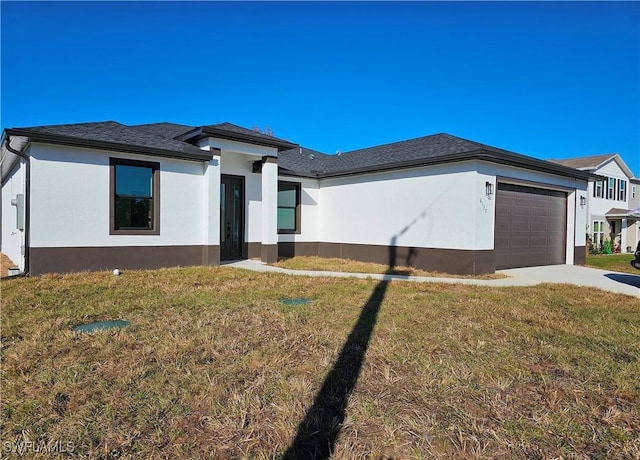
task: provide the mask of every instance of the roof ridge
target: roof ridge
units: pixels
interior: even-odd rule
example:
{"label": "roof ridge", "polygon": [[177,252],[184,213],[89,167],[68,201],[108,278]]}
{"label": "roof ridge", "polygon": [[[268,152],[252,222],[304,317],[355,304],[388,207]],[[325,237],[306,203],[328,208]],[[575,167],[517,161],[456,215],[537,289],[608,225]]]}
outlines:
{"label": "roof ridge", "polygon": [[390,146],[396,144],[406,143],[410,142],[429,138],[438,136],[445,135],[455,138],[455,136],[452,136],[446,133],[435,133],[437,134],[432,134],[424,136],[420,136],[413,138],[403,140],[388,142],[383,144],[379,144],[347,151],[340,154],[342,155],[346,155],[357,152],[365,150],[372,149],[380,147],[385,147]]}

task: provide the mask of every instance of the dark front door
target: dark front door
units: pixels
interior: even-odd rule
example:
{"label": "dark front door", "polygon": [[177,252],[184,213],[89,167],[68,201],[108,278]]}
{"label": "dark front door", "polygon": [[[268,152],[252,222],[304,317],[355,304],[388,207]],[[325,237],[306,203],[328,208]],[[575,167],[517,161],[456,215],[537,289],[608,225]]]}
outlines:
{"label": "dark front door", "polygon": [[220,242],[221,258],[226,259],[243,258],[244,234],[244,177],[232,176],[221,175],[221,182],[220,199],[221,204],[220,223]]}

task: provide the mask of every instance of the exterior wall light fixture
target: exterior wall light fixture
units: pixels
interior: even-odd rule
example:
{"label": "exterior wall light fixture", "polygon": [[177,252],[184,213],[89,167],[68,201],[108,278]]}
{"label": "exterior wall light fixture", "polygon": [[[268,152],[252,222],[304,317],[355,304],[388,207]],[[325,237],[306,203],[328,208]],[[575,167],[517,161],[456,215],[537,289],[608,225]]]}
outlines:
{"label": "exterior wall light fixture", "polygon": [[582,195],[580,197],[580,206],[583,207],[586,205],[586,196]]}
{"label": "exterior wall light fixture", "polygon": [[486,190],[486,194],[489,199],[493,194],[494,192],[494,186],[492,182],[487,181],[485,185]]}

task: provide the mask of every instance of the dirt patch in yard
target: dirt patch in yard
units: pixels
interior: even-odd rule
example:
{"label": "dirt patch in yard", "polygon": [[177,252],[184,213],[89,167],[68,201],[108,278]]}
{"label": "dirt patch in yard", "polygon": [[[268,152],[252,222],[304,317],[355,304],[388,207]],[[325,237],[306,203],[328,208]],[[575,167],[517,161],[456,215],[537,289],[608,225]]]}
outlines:
{"label": "dirt patch in yard", "polygon": [[8,257],[4,254],[0,252],[0,277],[3,277],[7,276],[9,267],[13,267],[17,265]]}

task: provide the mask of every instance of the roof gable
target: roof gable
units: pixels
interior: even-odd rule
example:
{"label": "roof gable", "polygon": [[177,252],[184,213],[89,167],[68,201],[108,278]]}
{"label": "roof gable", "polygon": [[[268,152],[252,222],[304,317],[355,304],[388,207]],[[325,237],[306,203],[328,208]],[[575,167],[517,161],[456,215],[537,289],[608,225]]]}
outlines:
{"label": "roof gable", "polygon": [[549,161],[566,166],[595,173],[612,161],[615,161],[620,168],[628,178],[633,178],[634,174],[622,159],[617,153],[609,153],[607,154],[596,155],[583,157],[571,158],[559,160],[551,159]]}
{"label": "roof gable", "polygon": [[224,123],[200,126],[176,138],[188,142],[196,142],[201,139],[209,137],[213,137],[249,143],[264,146],[277,148],[279,152],[297,147],[299,145],[289,141],[265,134],[226,122]]}

